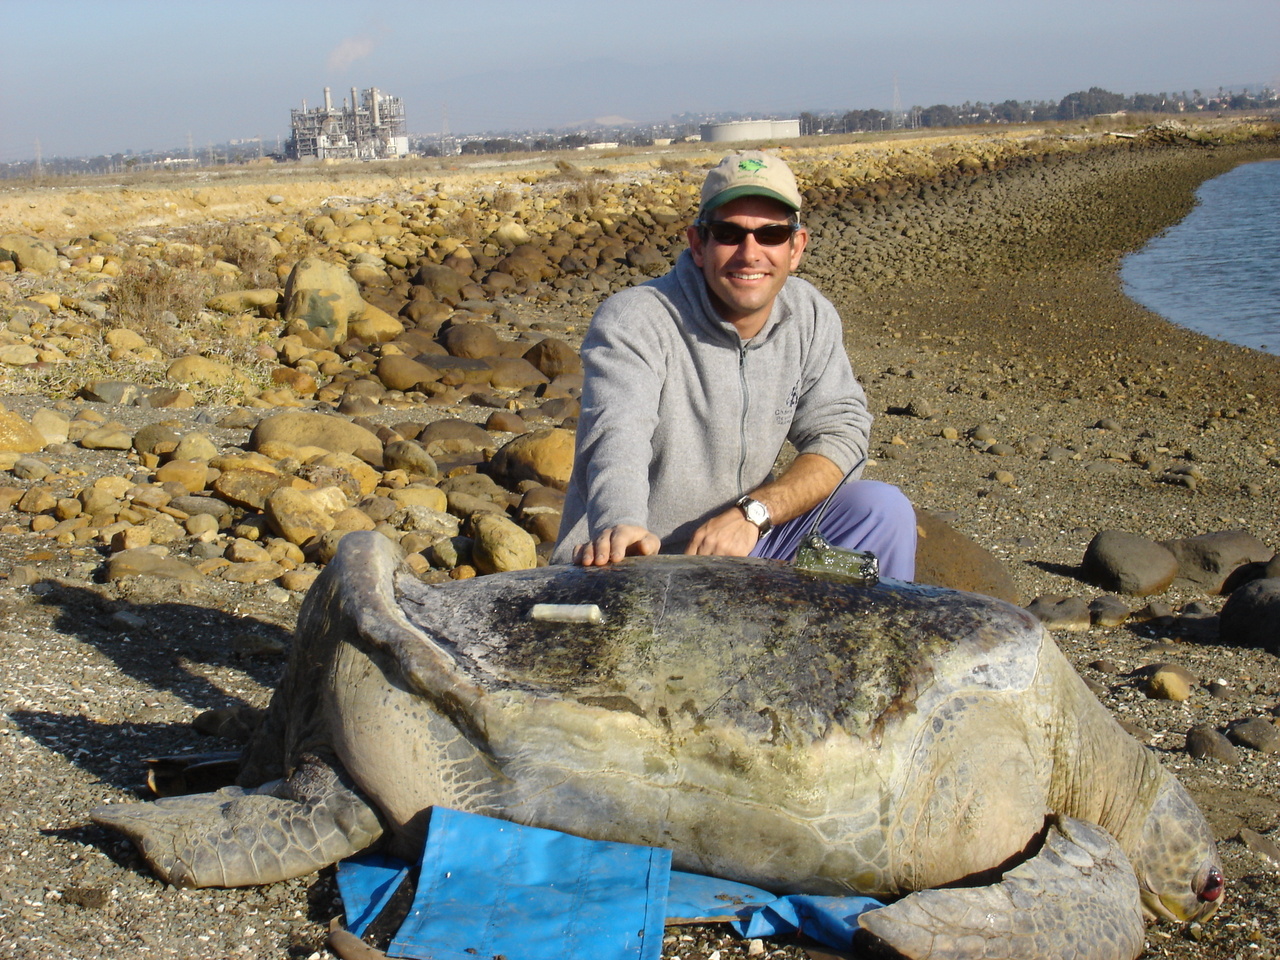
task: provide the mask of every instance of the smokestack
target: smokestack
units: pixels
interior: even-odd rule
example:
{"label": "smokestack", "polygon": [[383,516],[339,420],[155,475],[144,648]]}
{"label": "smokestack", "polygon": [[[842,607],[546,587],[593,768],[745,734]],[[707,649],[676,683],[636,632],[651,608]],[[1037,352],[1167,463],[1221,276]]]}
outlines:
{"label": "smokestack", "polygon": [[353,116],[356,114],[358,107],[357,89],[353,86],[350,91],[351,95],[351,109]]}
{"label": "smokestack", "polygon": [[378,88],[370,88],[371,108],[371,123],[374,128],[378,127],[380,123],[378,95]]}
{"label": "smokestack", "polygon": [[326,86],[324,89],[324,106],[326,113],[332,112],[331,93],[330,87]]}

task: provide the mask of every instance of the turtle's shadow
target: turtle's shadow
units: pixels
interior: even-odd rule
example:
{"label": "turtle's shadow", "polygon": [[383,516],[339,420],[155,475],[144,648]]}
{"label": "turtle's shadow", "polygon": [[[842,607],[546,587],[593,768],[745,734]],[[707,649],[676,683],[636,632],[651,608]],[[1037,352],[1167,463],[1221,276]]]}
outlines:
{"label": "turtle's shadow", "polygon": [[201,749],[210,750],[235,748],[230,742],[201,736],[187,723],[103,723],[81,716],[41,711],[15,710],[6,715],[26,735],[50,751],[61,755],[70,763],[100,780],[103,784],[135,793],[138,799],[154,799],[145,788],[146,773],[142,760],[151,756],[190,752]]}
{"label": "turtle's shadow", "polygon": [[[238,748],[231,741],[203,736],[188,723],[201,711],[245,703],[237,691],[220,685],[192,667],[199,665],[236,669],[269,689],[275,688],[287,659],[279,653],[266,658],[236,656],[232,640],[237,636],[252,635],[285,649],[291,635],[284,627],[250,616],[238,616],[215,608],[164,600],[152,603],[108,600],[92,590],[47,580],[41,602],[58,608],[53,627],[97,649],[145,690],[128,689],[106,701],[99,699],[92,681],[79,694],[91,716],[103,706],[122,719],[100,722],[78,714],[43,711],[10,711],[9,716],[28,736],[109,784],[125,789],[140,788],[145,777],[141,757]],[[157,718],[163,708],[151,705],[147,690],[168,693],[191,707],[190,717],[178,723]],[[116,618],[121,611],[135,615],[137,620]],[[104,687],[112,681],[104,677],[99,684]]]}
{"label": "turtle's shadow", "polygon": [[[113,661],[120,670],[146,686],[170,693],[200,710],[242,702],[240,698],[188,668],[188,662],[238,669],[263,686],[275,687],[285,663],[284,655],[260,657],[236,655],[235,637],[253,635],[286,649],[292,637],[288,629],[250,616],[237,616],[216,608],[168,601],[150,603],[107,600],[93,591],[48,580],[42,602],[60,609],[54,620],[55,628],[92,646]],[[137,626],[117,619],[123,612],[137,617]]]}

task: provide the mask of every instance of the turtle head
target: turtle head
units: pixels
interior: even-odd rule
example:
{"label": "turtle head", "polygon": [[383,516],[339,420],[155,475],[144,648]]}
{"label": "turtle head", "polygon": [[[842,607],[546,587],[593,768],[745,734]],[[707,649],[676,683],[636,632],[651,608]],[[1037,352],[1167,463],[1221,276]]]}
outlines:
{"label": "turtle head", "polygon": [[1183,922],[1209,919],[1217,909],[1223,897],[1225,881],[1217,848],[1208,824],[1199,808],[1177,780],[1168,775],[1147,816],[1140,845],[1132,859],[1138,876],[1144,912],[1152,918]]}

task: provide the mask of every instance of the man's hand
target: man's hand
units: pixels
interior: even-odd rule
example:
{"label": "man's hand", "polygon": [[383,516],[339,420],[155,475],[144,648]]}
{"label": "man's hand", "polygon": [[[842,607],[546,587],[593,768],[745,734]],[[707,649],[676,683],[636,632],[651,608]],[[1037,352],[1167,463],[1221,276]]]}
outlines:
{"label": "man's hand", "polygon": [[573,552],[573,563],[586,566],[604,566],[621,560],[627,556],[638,555],[647,556],[657,554],[661,545],[660,540],[645,528],[633,525],[620,525],[603,530],[594,540],[580,545]]}
{"label": "man's hand", "polygon": [[703,523],[694,533],[685,551],[686,555],[706,555],[746,557],[755,546],[760,536],[759,529],[746,519],[741,509],[735,506]]}

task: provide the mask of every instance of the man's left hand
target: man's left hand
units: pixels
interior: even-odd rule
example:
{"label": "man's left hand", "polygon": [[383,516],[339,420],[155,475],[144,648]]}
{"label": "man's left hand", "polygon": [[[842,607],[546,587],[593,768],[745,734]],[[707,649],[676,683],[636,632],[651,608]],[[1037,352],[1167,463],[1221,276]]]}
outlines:
{"label": "man's left hand", "polygon": [[754,548],[760,537],[759,529],[747,520],[740,509],[735,506],[707,521],[695,531],[685,551],[685,555],[707,555],[745,557]]}

